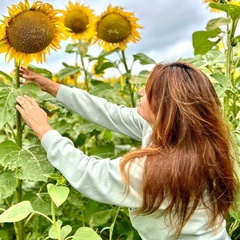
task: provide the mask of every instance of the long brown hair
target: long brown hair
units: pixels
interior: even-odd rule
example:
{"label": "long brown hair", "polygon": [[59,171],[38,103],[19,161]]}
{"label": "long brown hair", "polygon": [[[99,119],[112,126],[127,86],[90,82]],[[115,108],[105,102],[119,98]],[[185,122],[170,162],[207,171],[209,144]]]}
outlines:
{"label": "long brown hair", "polygon": [[142,201],[142,206],[137,213],[142,214],[150,214],[157,210],[161,205],[168,195],[170,197],[169,204],[164,213],[169,214],[171,219],[178,219],[175,224],[176,230],[176,235],[179,236],[183,227],[201,203],[212,213],[209,222],[209,227],[213,227],[219,215],[225,218],[228,211],[234,200],[236,183],[232,156],[231,140],[229,128],[225,121],[222,118],[220,101],[211,83],[206,75],[194,66],[188,63],[178,62],[173,63],[161,64],[156,65],[149,77],[145,89],[150,107],[155,116],[155,121],[152,127],[152,134],[150,146],[140,150],[136,150],[125,155],[122,160],[120,166],[121,172],[126,183],[129,184],[129,171],[131,164],[137,158],[145,157],[144,165]]}

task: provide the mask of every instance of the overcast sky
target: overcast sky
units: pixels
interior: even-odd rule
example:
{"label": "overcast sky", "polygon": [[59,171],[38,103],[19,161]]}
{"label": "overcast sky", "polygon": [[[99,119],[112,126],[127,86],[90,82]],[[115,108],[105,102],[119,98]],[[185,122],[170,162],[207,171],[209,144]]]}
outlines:
{"label": "overcast sky", "polygon": [[[113,0],[86,0],[81,2],[93,9],[96,14],[100,14],[105,11],[108,5],[112,3],[112,6],[120,6],[129,12],[134,12],[136,17],[139,19],[137,23],[144,28],[140,30],[141,40],[135,44],[129,43],[126,52],[127,57],[130,59],[133,54],[141,52],[152,58],[158,62],[163,61],[173,61],[178,59],[181,57],[193,57],[192,37],[192,33],[199,30],[204,30],[208,21],[213,18],[219,17],[219,15],[213,13],[208,9],[206,4],[203,4],[203,0],[187,0],[183,1],[175,0]],[[33,62],[33,64],[43,68],[46,68],[55,73],[63,67],[61,62],[65,62],[71,65],[74,64],[74,55],[70,54],[64,53],[67,42],[61,42],[62,49],[56,52],[52,50],[51,55],[47,55],[47,62],[39,65]],[[0,19],[2,20],[4,15],[8,16],[7,7],[13,4],[18,4],[20,0],[1,0]],[[7,63],[4,60],[5,53],[0,54],[0,70],[8,73],[14,66],[14,61]],[[65,9],[65,6],[68,5],[68,0],[43,0],[43,2],[47,2],[51,4],[56,8]],[[95,56],[94,53],[103,50],[95,46],[90,48],[90,53]],[[32,6],[33,0],[29,0],[29,2]],[[71,0],[74,4],[77,1]]]}

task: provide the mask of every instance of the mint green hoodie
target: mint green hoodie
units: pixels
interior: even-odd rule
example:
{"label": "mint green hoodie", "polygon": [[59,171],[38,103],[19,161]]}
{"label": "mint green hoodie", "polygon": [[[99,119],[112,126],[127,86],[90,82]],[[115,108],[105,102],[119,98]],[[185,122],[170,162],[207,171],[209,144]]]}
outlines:
{"label": "mint green hoodie", "polygon": [[[136,159],[131,167],[130,178],[130,192],[126,193],[121,176],[119,166],[120,158],[112,160],[108,158],[104,159],[94,156],[87,156],[80,150],[75,148],[71,140],[62,136],[55,130],[49,130],[43,137],[41,141],[42,145],[46,151],[50,163],[63,174],[68,181],[75,189],[91,199],[104,203],[127,207],[129,210],[129,214],[133,227],[136,229],[143,240],[166,240],[175,239],[172,235],[175,231],[169,226],[170,220],[168,215],[161,216],[168,203],[167,198],[156,213],[148,215],[141,216],[136,215],[136,210],[140,207],[142,202],[141,197],[142,188],[141,186],[144,162],[145,158]],[[126,135],[142,142],[143,147],[147,146],[152,131],[149,125],[137,112],[135,108],[128,108],[107,102],[105,99],[93,96],[82,90],[61,85],[57,95],[57,100],[71,110],[88,120],[95,123],[112,130]],[[219,223],[215,229],[207,228],[209,212],[202,206],[198,208],[183,228],[179,239],[186,240],[229,240],[230,238],[226,231],[226,222],[219,217]]]}

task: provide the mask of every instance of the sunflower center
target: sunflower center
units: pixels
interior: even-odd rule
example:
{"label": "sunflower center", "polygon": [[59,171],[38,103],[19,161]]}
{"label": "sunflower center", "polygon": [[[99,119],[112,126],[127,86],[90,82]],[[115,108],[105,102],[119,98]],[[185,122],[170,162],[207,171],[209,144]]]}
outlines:
{"label": "sunflower center", "polygon": [[55,35],[55,27],[53,23],[50,19],[45,13],[38,11],[26,11],[19,14],[12,19],[9,23],[9,27],[7,28],[7,32],[8,40],[10,44],[16,51],[28,54],[36,53],[41,51],[45,49],[49,45],[53,39]]}
{"label": "sunflower center", "polygon": [[84,13],[82,11],[76,10],[74,10],[66,14],[64,24],[66,27],[71,29],[73,33],[78,34],[76,33],[81,33],[85,31],[89,22],[88,21],[88,16]]}
{"label": "sunflower center", "polygon": [[102,18],[99,23],[98,26],[97,32],[99,37],[105,41],[111,43],[117,43],[127,39],[131,32],[131,27],[130,23],[125,17],[118,14],[112,13],[110,13]]}

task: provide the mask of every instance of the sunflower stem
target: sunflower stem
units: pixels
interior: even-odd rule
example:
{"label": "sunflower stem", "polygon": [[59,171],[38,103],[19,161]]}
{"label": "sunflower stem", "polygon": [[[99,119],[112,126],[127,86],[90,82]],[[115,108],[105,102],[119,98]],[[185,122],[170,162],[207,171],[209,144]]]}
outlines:
{"label": "sunflower stem", "polygon": [[128,88],[131,100],[131,107],[135,107],[136,104],[134,98],[134,93],[131,83],[130,84],[129,80],[131,76],[131,70],[128,68],[126,59],[124,50],[121,50],[122,56],[122,61],[124,65],[127,75],[125,80],[126,82],[126,84]]}
{"label": "sunflower stem", "polygon": [[88,73],[85,67],[83,56],[84,55],[80,54],[81,63],[84,74],[85,83],[87,91],[89,92],[90,88],[89,88]]}
{"label": "sunflower stem", "polygon": [[[234,85],[233,72],[233,65],[234,67],[233,60],[233,47],[232,45],[236,29],[238,21],[238,19],[237,19],[232,22],[231,30],[230,28],[230,34],[228,35],[227,44],[226,61],[226,76],[230,81],[232,85]],[[224,95],[224,118],[226,118],[228,117],[230,108],[229,103],[229,95],[228,93],[225,97]]]}
{"label": "sunflower stem", "polygon": [[84,210],[84,203],[82,195],[80,196],[81,200],[82,204],[83,202],[83,207],[81,207],[81,216],[82,220],[81,218],[82,222],[82,226],[85,227],[85,223]]}
{"label": "sunflower stem", "polygon": [[55,206],[53,201],[51,201],[51,206],[52,220],[54,229],[57,236],[57,239],[60,240],[61,240],[61,238],[60,233],[58,228],[56,219],[55,214]]}
{"label": "sunflower stem", "polygon": [[[16,143],[21,149],[22,147],[22,130],[21,121],[21,117],[20,113],[16,110]],[[17,203],[21,202],[22,200],[22,180],[17,178],[16,181],[16,197]],[[20,221],[16,223],[15,227],[17,240],[22,240],[24,239],[23,228],[23,221]],[[15,61],[15,89],[18,89],[20,86],[20,79],[19,70],[19,66],[16,60]],[[19,169],[15,170],[18,171]]]}
{"label": "sunflower stem", "polygon": [[[80,47],[78,47],[78,48],[76,56],[77,57],[79,53],[81,65],[81,70],[83,71],[84,75],[84,80],[87,92],[89,92],[90,88],[89,83],[88,72],[85,65],[84,61],[85,51],[82,50],[82,47],[81,48],[81,49],[80,51]],[[83,43],[80,39],[79,41],[79,46],[81,46],[83,46]]]}
{"label": "sunflower stem", "polygon": [[109,240],[112,240],[113,232],[114,228],[118,215],[121,208],[122,207],[118,207],[115,215],[114,220],[110,228],[110,231]]}

